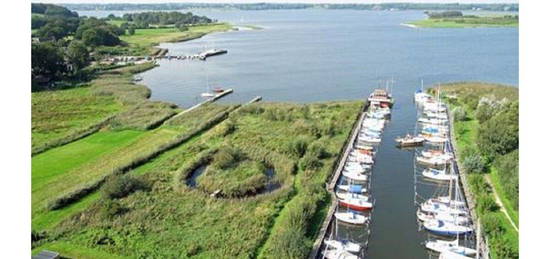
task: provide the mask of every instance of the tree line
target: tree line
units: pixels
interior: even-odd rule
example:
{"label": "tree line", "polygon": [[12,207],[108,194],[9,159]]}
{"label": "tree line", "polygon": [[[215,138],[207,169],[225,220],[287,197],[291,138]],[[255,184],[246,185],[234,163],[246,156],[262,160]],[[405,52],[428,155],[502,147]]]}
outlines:
{"label": "tree line", "polygon": [[[82,80],[87,78],[94,70],[86,69],[90,62],[103,52],[99,51],[104,46],[110,47],[127,44],[118,37],[125,34],[133,35],[138,28],[147,28],[152,24],[159,24],[164,25],[173,24],[182,31],[187,29],[188,24],[209,23],[213,20],[203,16],[198,16],[191,13],[167,12],[152,12],[138,13],[116,17],[112,15],[107,18],[81,17],[77,13],[59,5],[34,3],[31,6],[32,45],[31,50],[31,68],[32,91],[37,91],[52,88],[52,83],[61,80]],[[107,22],[111,20],[122,20],[128,21],[118,26]],[[96,51],[96,56],[92,55]]]}
{"label": "tree line", "polygon": [[123,20],[133,23],[137,28],[147,28],[151,25],[175,25],[178,27],[184,25],[199,24],[203,24],[215,22],[213,20],[205,16],[201,16],[195,15],[191,12],[183,13],[174,11],[172,12],[152,12],[130,13],[124,14],[122,17]]}
{"label": "tree line", "polygon": [[471,9],[490,11],[519,11],[519,5],[511,3],[509,4],[468,4],[450,3],[446,4],[440,3],[390,3],[368,4],[311,4],[289,3],[251,3],[247,4],[229,3],[156,3],[146,4],[114,3],[112,4],[64,4],[63,6],[67,7],[73,10],[177,10],[199,8],[236,9],[243,10],[267,10],[290,9],[302,9],[313,8],[336,9],[365,10],[387,10],[391,9],[410,10],[473,10]]}

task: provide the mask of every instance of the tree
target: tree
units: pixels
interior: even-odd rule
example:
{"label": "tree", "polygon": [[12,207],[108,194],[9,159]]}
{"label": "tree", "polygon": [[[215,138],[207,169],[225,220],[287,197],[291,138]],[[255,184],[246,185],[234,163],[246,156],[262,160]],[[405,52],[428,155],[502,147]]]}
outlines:
{"label": "tree", "polygon": [[31,73],[34,82],[39,77],[51,79],[57,79],[61,77],[66,71],[66,66],[61,52],[59,47],[52,42],[44,42],[40,43],[33,43],[31,49]]}
{"label": "tree", "polygon": [[181,23],[178,23],[174,26],[180,31],[187,31],[188,29],[188,28],[185,24]]}
{"label": "tree", "polygon": [[516,102],[509,104],[497,114],[485,122],[480,125],[477,138],[478,146],[482,153],[492,159],[497,155],[502,155],[510,152],[518,148],[519,144],[519,104],[516,100]]}
{"label": "tree", "polygon": [[79,70],[83,68],[89,63],[89,59],[90,59],[88,50],[83,42],[75,40],[73,40],[69,45],[66,52],[66,57],[68,62],[73,68],[73,72],[79,71]]}
{"label": "tree", "polygon": [[466,112],[462,107],[457,107],[453,109],[453,119],[456,121],[465,121],[467,119]]}
{"label": "tree", "polygon": [[128,28],[128,34],[130,35],[134,35],[135,33],[135,27],[134,25],[130,25]]}

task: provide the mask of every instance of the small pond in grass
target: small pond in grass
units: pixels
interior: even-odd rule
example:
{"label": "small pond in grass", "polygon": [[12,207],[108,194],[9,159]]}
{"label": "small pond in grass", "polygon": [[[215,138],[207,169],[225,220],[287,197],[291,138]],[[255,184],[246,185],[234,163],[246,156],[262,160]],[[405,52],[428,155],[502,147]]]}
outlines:
{"label": "small pond in grass", "polygon": [[193,170],[193,171],[189,177],[187,178],[186,183],[189,187],[195,188],[197,184],[196,180],[205,170],[207,166],[206,165],[202,165]]}
{"label": "small pond in grass", "polygon": [[267,168],[265,172],[265,173],[267,177],[267,184],[259,194],[272,192],[280,188],[282,186],[281,185],[275,178],[275,170],[272,168]]}

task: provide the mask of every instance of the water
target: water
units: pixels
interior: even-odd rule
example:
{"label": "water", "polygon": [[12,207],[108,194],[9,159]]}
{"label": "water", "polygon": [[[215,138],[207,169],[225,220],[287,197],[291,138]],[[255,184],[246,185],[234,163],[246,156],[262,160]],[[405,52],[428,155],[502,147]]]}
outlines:
{"label": "water", "polygon": [[[206,47],[228,49],[228,54],[210,58],[206,61],[160,61],[160,67],[143,73],[143,81],[152,91],[152,99],[172,102],[186,108],[198,102],[208,83],[213,87],[233,88],[235,93],[223,98],[220,102],[245,102],[258,95],[262,95],[265,101],[281,101],[308,102],[365,98],[382,80],[394,78],[393,96],[396,100],[390,122],[384,131],[372,177],[372,188],[377,202],[372,217],[371,232],[367,254],[369,258],[427,258],[428,254],[421,244],[426,240],[426,233],[418,231],[415,215],[413,153],[395,148],[394,138],[414,131],[416,116],[413,95],[422,78],[426,86],[453,81],[482,81],[518,85],[518,28],[432,29],[414,29],[399,25],[405,22],[424,18],[422,11],[377,12],[373,11],[327,10],[229,11],[198,10],[197,13],[235,24],[250,24],[264,27],[264,30],[251,30],[212,34],[190,42],[160,44],[174,55],[196,54]],[[111,12],[82,12],[82,14],[105,16]],[[420,187],[422,195],[429,195],[433,188]]]}
{"label": "water", "polygon": [[186,179],[186,184],[190,187],[195,188],[197,184],[197,179],[205,170],[207,166],[205,165],[201,165],[192,171],[191,175]]}

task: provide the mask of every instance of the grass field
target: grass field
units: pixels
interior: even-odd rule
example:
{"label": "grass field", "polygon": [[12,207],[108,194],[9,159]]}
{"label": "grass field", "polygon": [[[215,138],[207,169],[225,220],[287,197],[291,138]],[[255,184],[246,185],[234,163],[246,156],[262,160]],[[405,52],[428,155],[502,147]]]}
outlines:
{"label": "grass field", "polygon": [[465,17],[449,18],[429,18],[417,21],[407,22],[407,24],[413,25],[417,27],[434,28],[464,28],[487,27],[518,27],[519,23],[518,19],[512,17],[500,16],[487,16],[473,17],[463,16]]}
{"label": "grass field", "polygon": [[[517,100],[518,96],[518,92],[517,88],[491,84],[466,82],[464,83],[457,83],[440,86],[444,96],[453,96],[452,100],[447,98],[447,102],[451,103],[451,109],[458,107],[462,107],[466,112],[467,119],[453,122],[454,136],[457,144],[457,148],[459,159],[462,163],[464,153],[468,150],[477,149],[476,140],[477,132],[480,125],[479,121],[474,116],[475,111],[474,108],[480,98],[484,96],[492,96],[499,99],[506,98],[510,100]],[[491,227],[484,223],[483,228],[490,229],[489,240],[489,245],[491,252],[492,258],[513,258],[514,251],[519,251],[519,235],[513,227],[504,213],[498,209],[493,211],[483,211],[480,216],[483,222],[485,218],[491,218]],[[505,209],[517,226],[519,222],[519,215],[518,211],[513,209],[511,203],[504,194],[499,182],[499,177],[494,167],[490,165],[488,173],[495,188],[494,190],[489,188],[484,178],[478,178],[479,174],[471,174],[467,175],[470,188],[474,194],[476,201],[483,196],[488,197],[493,200],[492,192],[495,192],[503,203]],[[487,187],[477,190],[472,183],[475,177]],[[508,256],[503,256],[503,254],[508,254]]]}
{"label": "grass field", "polygon": [[136,30],[134,35],[124,35],[120,37],[123,41],[128,43],[130,47],[135,49],[142,53],[147,54],[151,52],[151,48],[163,42],[174,42],[190,40],[198,38],[210,33],[230,30],[232,26],[226,23],[219,23],[215,24],[203,25],[190,26],[189,30],[182,32],[175,28],[161,28],[139,29]]}
{"label": "grass field", "polygon": [[53,149],[33,157],[32,164],[32,211],[34,226],[38,227],[55,225],[56,220],[46,220],[53,215],[66,215],[59,212],[46,209],[52,202],[59,198],[76,192],[86,186],[93,185],[105,177],[154,156],[159,152],[163,152],[169,146],[185,140],[187,135],[204,126],[202,124],[219,113],[226,111],[231,106],[218,106],[213,105],[201,107],[181,117],[181,122],[175,121],[174,125],[165,126],[149,131],[141,131],[131,130],[99,132],[70,144]]}
{"label": "grass field", "polygon": [[122,104],[116,100],[115,96],[100,96],[92,94],[90,87],[83,87],[79,88],[53,91],[34,92],[31,94],[32,106],[32,148],[41,146],[51,141],[65,137],[102,121],[107,117],[121,111],[123,108]]}
{"label": "grass field", "polygon": [[[63,90],[36,92],[32,93],[32,151],[33,155],[47,150],[51,148],[66,144],[97,131],[106,125],[112,117],[116,118],[115,122],[120,122],[122,118],[123,124],[131,125],[142,124],[151,124],[179,110],[175,106],[159,103],[146,102],[151,92],[145,86],[134,84],[132,80],[133,74],[141,72],[154,67],[152,63],[144,64],[108,70],[101,73],[93,80],[89,82],[89,86]],[[146,106],[151,113],[140,112],[140,106]],[[131,113],[121,113],[129,109]],[[119,113],[121,117],[116,117]]]}
{"label": "grass field", "polygon": [[[288,230],[298,229],[303,232],[292,246],[298,246],[302,252],[308,252],[315,236],[317,218],[326,211],[322,204],[326,193],[323,186],[330,173],[334,159],[342,145],[360,108],[360,102],[344,102],[340,103],[302,105],[286,104],[257,104],[234,111],[228,119],[202,135],[194,137],[180,146],[170,150],[129,172],[143,178],[153,186],[149,191],[138,191],[126,197],[114,201],[126,209],[124,213],[109,217],[102,214],[105,198],[99,197],[82,210],[75,210],[75,215],[66,218],[49,232],[49,240],[34,248],[34,252],[47,248],[62,252],[63,256],[79,258],[97,258],[132,257],[167,258],[196,256],[200,258],[235,257],[270,257],[262,251],[281,252],[288,247],[279,245],[286,241],[282,236]],[[280,188],[272,192],[238,199],[212,198],[200,188],[190,188],[180,181],[175,181],[178,170],[191,162],[198,154],[210,150],[216,150],[225,146],[234,147],[249,155],[249,159],[275,166],[278,179],[282,184]],[[293,147],[297,138],[311,139],[311,144],[305,147],[303,154],[295,153]],[[190,116],[185,119],[175,120],[160,128],[175,129],[182,125],[197,125],[187,121],[196,116]],[[240,171],[229,169],[225,181],[243,179]],[[322,153],[321,164],[307,165],[305,157],[315,156]],[[303,222],[303,226],[287,227],[292,222]],[[324,151],[316,150],[323,142]],[[294,173],[288,165],[296,165]],[[199,114],[208,114],[205,110]]]}

